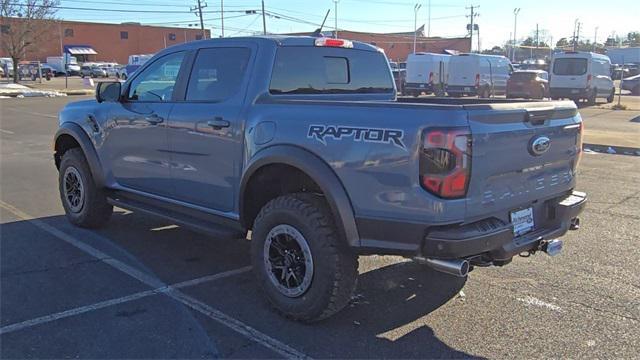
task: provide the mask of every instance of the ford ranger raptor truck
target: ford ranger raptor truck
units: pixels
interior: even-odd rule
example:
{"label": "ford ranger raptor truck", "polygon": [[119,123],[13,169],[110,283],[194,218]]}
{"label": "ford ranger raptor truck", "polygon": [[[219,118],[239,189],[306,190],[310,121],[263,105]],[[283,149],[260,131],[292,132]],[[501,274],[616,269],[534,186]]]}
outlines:
{"label": "ford ranger raptor truck", "polygon": [[252,269],[272,307],[289,318],[309,322],[331,317],[348,303],[356,285],[359,254],[392,254],[420,260],[436,270],[463,277],[475,266],[506,265],[517,255],[541,251],[553,255],[562,249],[561,236],[578,225],[578,217],[586,202],[586,194],[574,190],[581,151],[582,121],[573,102],[519,102],[494,99],[398,98],[386,55],[367,44],[340,39],[282,36],[214,39],[181,44],[160,51],[124,82],[100,82],[95,99],[70,103],[60,112],[54,157],[59,173],[59,191],[68,221],[80,227],[95,228],[106,225],[115,206],[162,217],[221,239],[245,238],[250,230]]}

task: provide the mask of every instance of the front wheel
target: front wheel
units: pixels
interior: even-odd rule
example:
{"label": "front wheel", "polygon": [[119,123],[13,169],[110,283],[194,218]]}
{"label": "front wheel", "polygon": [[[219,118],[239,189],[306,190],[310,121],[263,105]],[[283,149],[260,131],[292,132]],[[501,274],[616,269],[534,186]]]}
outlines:
{"label": "front wheel", "polygon": [[95,183],[88,164],[84,155],[80,148],[72,148],[65,152],[60,163],[59,176],[59,190],[61,199],[67,219],[74,225],[87,228],[97,228],[102,226],[107,223],[111,216],[113,211],[113,206],[108,203],[105,195],[103,189],[97,187]]}
{"label": "front wheel", "polygon": [[254,223],[251,243],[252,265],[258,281],[272,306],[284,316],[298,321],[311,322],[322,320],[338,312],[348,304],[356,285],[358,263],[357,259],[341,236],[334,222],[333,217],[322,197],[305,193],[300,193],[281,196],[268,202],[261,210]]}

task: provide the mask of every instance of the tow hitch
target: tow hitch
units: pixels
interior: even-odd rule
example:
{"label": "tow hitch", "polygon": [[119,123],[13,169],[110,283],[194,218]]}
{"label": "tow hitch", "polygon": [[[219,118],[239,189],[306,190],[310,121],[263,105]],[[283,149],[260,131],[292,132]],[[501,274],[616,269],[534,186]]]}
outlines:
{"label": "tow hitch", "polygon": [[559,254],[562,250],[563,246],[563,241],[558,239],[554,239],[552,240],[543,240],[540,245],[540,249],[550,256],[554,256]]}

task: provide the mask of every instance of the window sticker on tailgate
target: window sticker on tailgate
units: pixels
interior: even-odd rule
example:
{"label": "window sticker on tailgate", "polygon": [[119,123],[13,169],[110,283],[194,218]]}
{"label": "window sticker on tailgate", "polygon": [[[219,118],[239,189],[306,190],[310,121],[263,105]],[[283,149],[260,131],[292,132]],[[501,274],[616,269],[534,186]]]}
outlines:
{"label": "window sticker on tailgate", "polygon": [[403,142],[404,131],[397,129],[375,128],[352,127],[348,126],[318,125],[310,125],[307,134],[307,138],[313,138],[326,145],[326,138],[329,137],[335,140],[341,140],[350,137],[355,141],[361,142],[382,143],[391,144],[404,150],[407,148]]}

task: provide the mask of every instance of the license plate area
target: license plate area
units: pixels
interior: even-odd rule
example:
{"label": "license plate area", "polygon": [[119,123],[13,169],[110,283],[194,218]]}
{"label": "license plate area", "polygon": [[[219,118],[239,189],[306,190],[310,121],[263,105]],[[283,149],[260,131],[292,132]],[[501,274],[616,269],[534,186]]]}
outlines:
{"label": "license plate area", "polygon": [[523,209],[510,212],[510,219],[514,229],[514,235],[519,236],[524,234],[534,229],[534,218],[533,207]]}
{"label": "license plate area", "polygon": [[470,91],[470,87],[465,87],[464,86],[463,91],[468,92]]}
{"label": "license plate area", "polygon": [[578,94],[579,92],[579,90],[577,89],[572,89],[571,92],[573,94]]}

